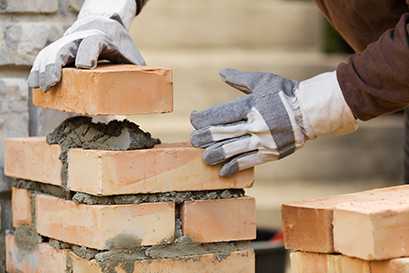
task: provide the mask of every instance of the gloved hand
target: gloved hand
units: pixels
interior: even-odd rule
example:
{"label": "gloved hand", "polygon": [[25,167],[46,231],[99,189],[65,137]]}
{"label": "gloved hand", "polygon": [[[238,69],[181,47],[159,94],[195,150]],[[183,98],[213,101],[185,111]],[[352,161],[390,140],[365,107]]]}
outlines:
{"label": "gloved hand", "polygon": [[33,65],[28,81],[29,86],[33,88],[39,88],[45,91],[59,82],[61,78],[62,67],[68,64],[75,63],[76,68],[88,69],[96,68],[98,60],[104,59],[114,63],[138,64],[143,65],[145,64],[144,60],[138,49],[135,47],[127,29],[136,13],[136,4],[135,0],[119,0],[115,1],[107,0],[87,0],[84,4],[77,20],[65,33],[63,37],[45,48],[38,54]]}
{"label": "gloved hand", "polygon": [[357,123],[343,96],[336,77],[336,72],[322,74],[308,80],[299,82],[286,79],[272,73],[248,73],[226,68],[220,73],[223,80],[231,86],[245,93],[247,95],[228,103],[213,107],[201,112],[191,112],[191,123],[195,129],[192,134],[192,146],[206,148],[203,154],[203,158],[208,165],[224,164],[220,171],[220,176],[230,176],[239,171],[250,168],[268,161],[278,160],[291,154],[300,148],[309,140],[325,134],[345,134],[357,130]]}

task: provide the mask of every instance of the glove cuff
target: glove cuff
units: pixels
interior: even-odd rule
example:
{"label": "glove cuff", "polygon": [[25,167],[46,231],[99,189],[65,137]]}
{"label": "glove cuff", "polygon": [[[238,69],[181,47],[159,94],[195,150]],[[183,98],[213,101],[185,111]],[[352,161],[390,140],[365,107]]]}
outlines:
{"label": "glove cuff", "polygon": [[81,10],[78,16],[78,22],[90,17],[97,17],[101,16],[110,18],[115,19],[120,19],[121,22],[128,30],[136,14],[137,10],[137,5],[135,0],[118,0],[114,1],[110,0],[86,0],[82,6]]}
{"label": "glove cuff", "polygon": [[358,124],[349,107],[345,100],[338,82],[336,72],[332,72],[324,73],[310,79],[300,82],[295,94],[298,99],[303,116],[303,127],[308,137],[312,139],[322,135],[329,135],[327,134],[339,135],[351,133],[358,129]]}

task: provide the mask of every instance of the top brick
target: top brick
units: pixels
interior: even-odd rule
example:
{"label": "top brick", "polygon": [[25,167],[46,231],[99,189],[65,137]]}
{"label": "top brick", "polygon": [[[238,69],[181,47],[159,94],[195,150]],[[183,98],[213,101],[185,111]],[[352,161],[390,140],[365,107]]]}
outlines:
{"label": "top brick", "polygon": [[153,113],[164,113],[173,111],[173,88],[172,73],[171,69],[162,68],[144,67],[132,65],[105,65],[92,70],[81,70],[73,68],[67,68],[63,69],[62,81],[46,93],[37,89],[33,91],[33,103],[35,106],[86,115],[127,115]]}
{"label": "top brick", "polygon": [[0,13],[23,13],[27,12],[44,13],[53,13],[58,11],[58,0],[8,0],[6,1],[0,1]]}

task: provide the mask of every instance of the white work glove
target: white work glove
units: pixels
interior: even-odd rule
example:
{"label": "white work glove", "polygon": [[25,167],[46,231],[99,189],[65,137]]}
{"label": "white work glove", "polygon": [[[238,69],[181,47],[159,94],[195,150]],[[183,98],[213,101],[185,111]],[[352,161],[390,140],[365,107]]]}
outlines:
{"label": "white work glove", "polygon": [[304,81],[298,82],[285,79],[277,75],[269,73],[248,73],[226,68],[220,74],[224,81],[231,86],[243,92],[247,95],[228,103],[213,107],[201,112],[192,112],[191,121],[195,129],[192,134],[192,146],[206,148],[203,155],[204,161],[210,165],[224,164],[220,171],[220,176],[230,176],[239,171],[250,168],[268,161],[278,160],[291,154],[303,146],[309,140],[325,134],[346,134],[357,130],[357,123],[350,109],[345,101],[337,80],[336,72],[325,73]]}
{"label": "white work glove", "polygon": [[40,52],[36,58],[31,71],[28,82],[29,86],[33,88],[39,88],[45,91],[60,82],[62,69],[65,65],[74,64],[77,68],[88,69],[96,68],[98,60],[108,60],[113,63],[145,64],[144,60],[138,49],[134,45],[132,40],[128,32],[129,27],[136,14],[136,0],[86,0],[83,6],[76,22],[67,30],[62,38],[49,45]]}

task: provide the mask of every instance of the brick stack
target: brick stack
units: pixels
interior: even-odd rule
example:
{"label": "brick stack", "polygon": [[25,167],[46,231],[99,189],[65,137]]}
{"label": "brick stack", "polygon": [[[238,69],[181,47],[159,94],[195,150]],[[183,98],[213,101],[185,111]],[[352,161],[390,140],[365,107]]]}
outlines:
{"label": "brick stack", "polygon": [[282,208],[286,247],[292,251],[291,258],[292,273],[409,273],[409,186],[397,186],[394,187],[301,202],[285,204]]}
{"label": "brick stack", "polygon": [[[254,170],[248,170],[229,178],[219,178],[218,168],[206,166],[201,159],[201,150],[193,148],[187,144],[162,144],[150,149],[126,151],[112,151],[72,149],[68,152],[68,176],[65,181],[61,176],[63,165],[59,159],[61,149],[59,145],[49,145],[44,138],[15,138],[6,140],[5,155],[5,174],[16,179],[12,192],[13,229],[6,237],[7,272],[14,273],[164,273],[208,273],[212,272],[231,273],[254,273],[254,253],[248,242],[256,237],[255,202],[253,198],[245,196],[242,189],[253,186]],[[92,71],[64,70],[62,83],[49,92],[33,91],[33,102],[38,106],[90,115],[155,113],[170,112],[173,108],[171,71],[167,69],[120,66],[103,67]]]}

